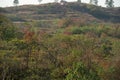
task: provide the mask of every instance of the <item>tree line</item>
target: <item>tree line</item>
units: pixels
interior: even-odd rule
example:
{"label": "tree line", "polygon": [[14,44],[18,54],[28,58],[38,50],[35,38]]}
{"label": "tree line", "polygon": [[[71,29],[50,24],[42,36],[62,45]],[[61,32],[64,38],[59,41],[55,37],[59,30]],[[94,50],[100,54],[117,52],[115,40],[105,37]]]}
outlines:
{"label": "tree line", "polygon": [[[105,0],[105,3],[106,7],[114,7],[114,1],[112,0]],[[98,2],[100,1],[96,0],[90,0],[89,3],[94,5],[98,5]],[[19,0],[14,0],[13,3],[16,7],[19,3]],[[44,0],[38,0],[39,4]],[[58,3],[59,0],[54,0],[55,3]],[[67,2],[65,0],[61,0],[60,2]],[[77,0],[78,3],[81,3],[81,0]]]}

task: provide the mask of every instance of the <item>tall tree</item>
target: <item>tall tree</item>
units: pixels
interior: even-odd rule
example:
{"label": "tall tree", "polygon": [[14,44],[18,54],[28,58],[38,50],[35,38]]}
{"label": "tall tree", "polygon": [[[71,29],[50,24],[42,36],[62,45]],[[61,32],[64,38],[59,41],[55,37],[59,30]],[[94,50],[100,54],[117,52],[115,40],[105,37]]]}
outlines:
{"label": "tall tree", "polygon": [[43,0],[38,0],[39,3],[43,2],[41,1]]}
{"label": "tall tree", "polygon": [[114,7],[114,1],[112,0],[106,0],[105,5],[106,3],[106,7]]}
{"label": "tall tree", "polygon": [[81,3],[81,0],[77,0],[78,3]]}
{"label": "tall tree", "polygon": [[91,5],[93,0],[90,0],[89,4],[90,3]]}
{"label": "tall tree", "polygon": [[14,38],[15,38],[16,34],[15,30],[16,32],[15,28],[15,26],[14,28],[12,22],[5,17],[6,16],[0,15],[0,40],[10,41],[11,40]]}
{"label": "tall tree", "polygon": [[98,5],[98,0],[94,0],[94,4],[97,5]]}
{"label": "tall tree", "polygon": [[54,0],[56,4],[57,3],[58,3],[59,0]]}
{"label": "tall tree", "polygon": [[108,7],[109,0],[107,0],[105,1],[106,7]]}
{"label": "tall tree", "polygon": [[96,5],[98,4],[98,0],[90,0],[90,2],[88,3]]}
{"label": "tall tree", "polygon": [[13,3],[16,7],[19,3],[19,0],[14,0]]}

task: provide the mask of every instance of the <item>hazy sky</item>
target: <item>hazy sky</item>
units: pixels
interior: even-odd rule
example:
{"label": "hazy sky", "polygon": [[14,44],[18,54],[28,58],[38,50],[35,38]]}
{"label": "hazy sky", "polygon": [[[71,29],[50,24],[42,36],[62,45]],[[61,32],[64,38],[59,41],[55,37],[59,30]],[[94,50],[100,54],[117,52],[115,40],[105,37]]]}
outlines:
{"label": "hazy sky", "polygon": [[[0,7],[6,7],[13,6],[13,1],[15,0],[0,0]],[[39,4],[38,1],[39,0],[19,0],[19,5],[23,5],[32,4]],[[120,6],[120,0],[114,0],[114,4],[116,7]],[[104,2],[105,4],[105,0],[99,0],[99,3],[98,4],[102,6],[105,6]],[[43,0],[42,3],[47,3],[54,2],[54,0]],[[87,3],[91,0],[81,0],[82,2]],[[78,0],[65,0],[71,2],[69,1],[73,2],[71,1],[76,1]],[[60,1],[61,0],[59,0],[59,1]]]}

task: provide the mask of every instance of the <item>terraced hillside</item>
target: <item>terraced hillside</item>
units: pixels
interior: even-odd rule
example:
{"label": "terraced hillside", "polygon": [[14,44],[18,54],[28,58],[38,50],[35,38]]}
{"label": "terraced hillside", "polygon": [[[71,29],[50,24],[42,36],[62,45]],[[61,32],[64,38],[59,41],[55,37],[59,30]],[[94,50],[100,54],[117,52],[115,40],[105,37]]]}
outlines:
{"label": "terraced hillside", "polygon": [[2,9],[1,7],[0,11],[1,9],[1,13],[5,14],[8,18],[15,22],[17,21],[18,22],[32,21],[45,20],[51,20],[64,18],[68,17],[73,18],[85,19],[86,22],[92,22],[90,21],[95,22],[93,21],[102,22],[114,22],[119,23],[120,21],[120,10],[119,6],[118,8],[105,8],[98,6],[97,6],[86,4],[81,3],[81,4],[70,2],[71,3],[64,4],[66,5],[61,5],[57,3],[53,3],[37,5],[27,5],[16,7],[10,7]]}

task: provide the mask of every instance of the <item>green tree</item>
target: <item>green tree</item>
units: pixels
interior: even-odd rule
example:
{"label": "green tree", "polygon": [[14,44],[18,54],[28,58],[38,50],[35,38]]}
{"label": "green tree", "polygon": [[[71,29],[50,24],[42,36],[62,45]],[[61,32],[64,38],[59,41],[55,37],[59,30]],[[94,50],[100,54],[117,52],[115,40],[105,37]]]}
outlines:
{"label": "green tree", "polygon": [[79,63],[73,65],[73,68],[70,70],[68,70],[68,75],[66,76],[66,80],[100,80],[100,78],[96,70],[94,69],[90,69],[86,67],[83,63],[79,62]]}
{"label": "green tree", "polygon": [[38,0],[39,4],[43,1],[42,0]]}
{"label": "green tree", "polygon": [[78,3],[81,3],[81,0],[77,0]]}
{"label": "green tree", "polygon": [[54,0],[56,4],[57,2],[58,4],[58,0]]}
{"label": "green tree", "polygon": [[90,2],[88,3],[92,4],[92,0],[90,0]]}
{"label": "green tree", "polygon": [[15,31],[15,27],[13,27],[13,24],[9,21],[11,20],[8,20],[5,16],[1,15],[0,16],[0,39],[3,40],[9,41],[10,40],[14,38],[15,38],[16,32]]}
{"label": "green tree", "polygon": [[108,39],[102,39],[101,42],[102,43],[101,46],[101,50],[103,54],[103,56],[107,57],[108,56],[112,55],[111,50],[112,52],[112,42]]}
{"label": "green tree", "polygon": [[90,0],[90,4],[92,4],[97,5],[98,4],[98,0]]}
{"label": "green tree", "polygon": [[98,5],[98,0],[94,0],[95,5]]}
{"label": "green tree", "polygon": [[112,0],[106,0],[105,5],[106,3],[106,7],[114,7],[114,1]]}
{"label": "green tree", "polygon": [[19,3],[19,0],[14,0],[13,3],[16,7]]}

